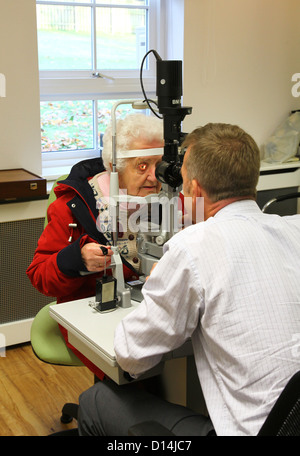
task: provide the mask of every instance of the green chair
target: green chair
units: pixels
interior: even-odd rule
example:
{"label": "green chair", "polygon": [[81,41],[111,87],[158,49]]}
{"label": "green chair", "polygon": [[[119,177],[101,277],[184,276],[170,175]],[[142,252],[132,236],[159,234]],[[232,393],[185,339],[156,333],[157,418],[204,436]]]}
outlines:
{"label": "green chair", "polygon": [[49,314],[49,307],[57,302],[52,302],[42,308],[35,317],[31,327],[31,342],[34,353],[38,358],[47,363],[60,365],[75,366],[82,366],[84,365],[79,359],[67,346],[57,323]]}
{"label": "green chair", "polygon": [[[30,335],[32,348],[35,355],[42,361],[51,364],[69,366],[84,366],[80,359],[68,348],[62,334],[56,321],[49,316],[49,306],[57,303],[52,302],[42,308],[35,317],[31,327],[31,333]],[[65,424],[71,422],[73,418],[77,419],[78,405],[71,403],[65,403],[62,409],[61,422]]]}
{"label": "green chair", "polygon": [[[38,312],[33,321],[30,335],[32,348],[34,353],[41,361],[52,364],[70,366],[81,366],[85,365],[81,361],[67,346],[58,325],[56,321],[49,316],[49,306],[57,303],[53,302],[45,306]],[[61,422],[66,423],[71,422],[73,418],[77,418],[77,414],[78,404],[65,403],[62,409]],[[55,199],[54,187],[58,184],[56,180],[49,195],[48,207]],[[48,222],[46,214],[44,228]],[[62,176],[58,180],[62,180],[67,176]]]}

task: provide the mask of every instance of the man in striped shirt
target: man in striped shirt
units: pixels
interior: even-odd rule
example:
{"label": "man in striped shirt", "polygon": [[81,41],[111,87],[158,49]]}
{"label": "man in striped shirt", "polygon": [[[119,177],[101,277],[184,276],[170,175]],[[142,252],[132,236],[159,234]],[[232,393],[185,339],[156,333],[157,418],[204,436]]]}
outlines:
{"label": "man in striped shirt", "polygon": [[213,431],[218,435],[256,435],[290,377],[299,369],[300,313],[300,215],[285,217],[262,213],[255,201],[260,164],[260,152],[254,140],[239,127],[225,124],[210,124],[195,130],[187,136],[184,144],[187,148],[182,169],[184,196],[190,198],[194,214],[199,203],[204,197],[204,222],[196,223],[173,236],[164,247],[164,254],[143,289],[144,300],[135,311],[122,320],[115,333],[115,350],[119,366],[135,378],[159,363],[163,355],[182,345],[187,339],[191,338],[197,370],[210,418],[202,417],[185,408],[170,404],[158,398],[136,390],[130,385],[119,387],[107,381],[96,385],[81,395],[79,429],[80,435],[126,435],[130,426],[142,421],[156,420],[178,435],[208,435]]}

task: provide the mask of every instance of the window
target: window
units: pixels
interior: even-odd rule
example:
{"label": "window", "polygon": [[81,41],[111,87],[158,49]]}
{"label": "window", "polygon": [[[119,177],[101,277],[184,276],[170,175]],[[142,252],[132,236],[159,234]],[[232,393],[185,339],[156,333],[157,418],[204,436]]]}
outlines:
{"label": "window", "polygon": [[[160,0],[36,0],[41,106],[41,135],[43,174],[56,176],[54,168],[59,164],[67,167],[84,158],[99,156],[103,132],[110,121],[110,109],[117,100],[142,98],[139,76],[141,62],[148,49],[157,49],[160,53],[161,43],[157,40],[161,14]],[[156,67],[154,58],[149,57],[143,66],[143,80],[146,91],[151,96],[155,95],[155,79]],[[118,116],[123,116],[132,108],[128,105],[121,105],[117,112]]]}

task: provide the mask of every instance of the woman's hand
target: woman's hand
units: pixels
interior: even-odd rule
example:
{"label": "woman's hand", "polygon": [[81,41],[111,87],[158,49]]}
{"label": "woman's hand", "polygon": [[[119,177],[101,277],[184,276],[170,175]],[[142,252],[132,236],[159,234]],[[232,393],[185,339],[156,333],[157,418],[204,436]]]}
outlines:
{"label": "woman's hand", "polygon": [[[93,272],[100,272],[104,271],[105,267],[109,266],[111,262],[111,257],[113,253],[110,246],[106,246],[95,243],[86,243],[81,249],[81,253],[82,259],[88,271]],[[105,256],[100,247],[104,247],[107,251],[107,253]]]}

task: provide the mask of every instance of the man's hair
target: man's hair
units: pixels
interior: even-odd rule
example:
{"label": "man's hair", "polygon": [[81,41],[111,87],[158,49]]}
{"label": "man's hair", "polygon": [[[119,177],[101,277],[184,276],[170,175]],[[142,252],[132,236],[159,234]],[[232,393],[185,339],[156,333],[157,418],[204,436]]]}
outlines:
{"label": "man's hair", "polygon": [[[123,151],[134,150],[140,141],[150,144],[155,141],[163,142],[163,124],[161,120],[156,117],[137,113],[139,114],[129,114],[123,119],[119,119],[116,124],[117,146],[116,148],[118,157],[118,151]],[[102,157],[104,165],[107,171],[111,172],[110,163],[112,163],[112,125],[110,124],[107,128],[103,137],[103,144]],[[121,171],[126,167],[127,158],[119,158],[116,163],[118,171]]]}
{"label": "man's hair", "polygon": [[234,197],[239,197],[250,196],[256,198],[256,187],[259,179],[260,161],[260,152],[256,143],[253,138],[239,127],[235,125],[216,123],[210,123],[202,127],[200,127],[188,134],[181,147],[190,147],[190,152],[186,162],[187,176],[189,180],[196,179],[203,188],[212,202]]}

